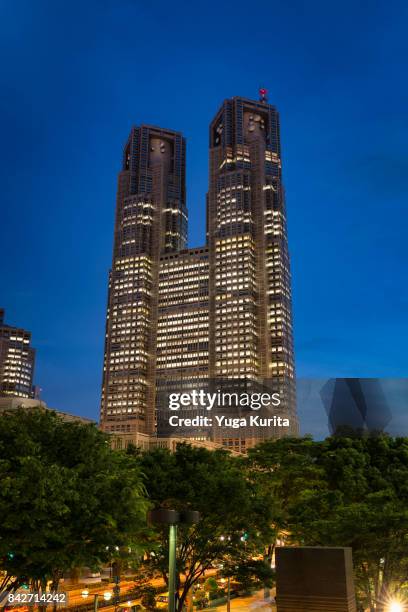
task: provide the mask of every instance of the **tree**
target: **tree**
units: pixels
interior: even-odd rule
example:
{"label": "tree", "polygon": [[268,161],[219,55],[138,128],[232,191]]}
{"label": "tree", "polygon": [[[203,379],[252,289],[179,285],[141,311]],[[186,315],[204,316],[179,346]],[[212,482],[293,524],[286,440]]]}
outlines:
{"label": "tree", "polygon": [[305,545],[340,546],[352,546],[357,590],[361,605],[373,610],[381,610],[391,595],[405,587],[408,569],[408,439],[383,436],[343,438],[337,436],[321,442],[314,442],[309,439],[292,440],[288,439],[265,443],[250,453],[250,460],[264,481],[269,479],[269,487],[274,491],[281,508],[279,515],[280,527],[288,532],[293,541]]}
{"label": "tree", "polygon": [[268,547],[268,558],[271,562],[277,538],[284,538],[291,527],[290,509],[297,499],[303,495],[306,489],[319,488],[322,482],[323,474],[322,468],[317,464],[316,457],[319,451],[319,446],[311,437],[307,436],[303,438],[283,438],[276,440],[270,440],[249,449],[246,461],[246,468],[250,478],[261,488],[269,499],[274,523],[274,532],[275,538]]}
{"label": "tree", "polygon": [[217,580],[213,577],[208,577],[204,584],[204,591],[210,594],[210,596],[215,594],[218,592],[219,588]]}
{"label": "tree", "polygon": [[[142,471],[145,476],[145,483],[150,499],[156,506],[171,507],[177,510],[190,508],[201,512],[201,521],[192,527],[180,525],[178,532],[176,600],[177,610],[181,611],[191,587],[198,582],[206,570],[226,563],[238,568],[251,558],[261,553],[266,542],[271,539],[271,509],[268,499],[257,484],[247,478],[243,461],[222,450],[211,451],[180,443],[173,455],[166,449],[157,449],[139,456]],[[168,529],[157,529],[158,545],[154,555],[150,556],[148,564],[161,574],[168,584]]]}
{"label": "tree", "polygon": [[156,590],[154,587],[146,585],[143,589],[141,598],[141,602],[144,608],[149,611],[153,611],[156,610]]}
{"label": "tree", "polygon": [[273,585],[275,576],[268,565],[261,559],[249,559],[246,564],[241,564],[233,573],[235,582],[237,583],[240,591],[246,592],[263,587],[270,587]]}
{"label": "tree", "polygon": [[139,463],[136,459],[111,450],[107,437],[93,425],[64,421],[53,412],[40,409],[25,410],[21,409],[0,416],[0,523],[1,527],[0,550],[0,566],[6,573],[0,589],[15,589],[27,581],[33,589],[43,588],[50,579],[55,589],[62,573],[79,566],[95,567],[108,560],[110,550],[115,546],[137,548],[144,529],[147,504],[141,479]]}

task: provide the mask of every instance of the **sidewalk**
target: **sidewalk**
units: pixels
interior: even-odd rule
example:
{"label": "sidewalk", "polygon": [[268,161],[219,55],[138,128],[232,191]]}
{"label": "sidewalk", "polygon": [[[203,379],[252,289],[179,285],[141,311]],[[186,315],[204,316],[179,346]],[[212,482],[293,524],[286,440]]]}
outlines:
{"label": "sidewalk", "polygon": [[[263,611],[276,612],[276,605],[272,603],[265,602],[263,598],[263,591],[260,591],[252,596],[233,599],[231,601],[231,611],[242,612],[246,611],[250,612],[260,610],[258,611]],[[218,606],[216,607],[217,612],[226,612],[227,608],[226,604]]]}

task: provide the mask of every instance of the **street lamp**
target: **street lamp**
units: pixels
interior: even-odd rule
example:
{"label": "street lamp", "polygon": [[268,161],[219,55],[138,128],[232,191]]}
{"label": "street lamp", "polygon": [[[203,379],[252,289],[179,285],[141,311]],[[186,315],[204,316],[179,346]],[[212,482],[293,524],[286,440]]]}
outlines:
{"label": "street lamp", "polygon": [[404,611],[404,607],[403,606],[400,602],[396,601],[391,601],[388,608],[389,612],[402,612]]}
{"label": "street lamp", "polygon": [[169,595],[169,606],[168,608],[169,612],[175,612],[175,597],[176,575],[176,558],[177,536],[177,524],[195,524],[199,522],[200,518],[200,512],[192,510],[186,510],[179,512],[172,509],[159,508],[148,511],[147,518],[149,523],[157,525],[169,525],[169,579],[168,583]]}
{"label": "street lamp", "polygon": [[[94,606],[93,608],[94,612],[97,612],[98,610],[99,597],[103,596],[103,599],[107,602],[111,599],[112,595],[111,591],[106,591],[102,594],[96,593],[93,594],[94,600]],[[88,589],[84,589],[81,594],[84,599],[86,599],[89,595],[89,591]]]}
{"label": "street lamp", "polygon": [[[227,612],[230,612],[231,593],[230,586],[230,575],[228,575],[227,578]],[[225,584],[226,579],[225,578],[221,578],[221,583],[224,584]]]}
{"label": "street lamp", "polygon": [[[112,579],[113,571],[113,559],[114,555],[119,553],[120,549],[119,546],[115,545],[116,546],[106,546],[105,548],[107,552],[108,550],[109,556],[109,564],[110,562],[109,569],[109,575],[110,579]],[[131,549],[129,549],[129,554],[131,551]]]}
{"label": "street lamp", "polygon": [[[228,573],[227,580],[227,612],[230,612],[231,608],[231,577]],[[240,541],[245,543],[245,550],[246,548],[247,542],[249,535],[247,531],[243,533],[244,534],[240,537]],[[221,541],[225,541],[226,537],[222,534],[219,538]],[[228,536],[228,540],[230,541],[232,536]],[[224,581],[225,583],[225,579],[223,579]]]}

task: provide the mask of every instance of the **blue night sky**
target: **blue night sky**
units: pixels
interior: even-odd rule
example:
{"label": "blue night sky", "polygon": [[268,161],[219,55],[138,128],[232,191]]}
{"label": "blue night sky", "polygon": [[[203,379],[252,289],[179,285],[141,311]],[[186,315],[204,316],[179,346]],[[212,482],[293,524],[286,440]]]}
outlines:
{"label": "blue night sky", "polygon": [[43,399],[52,407],[97,418],[100,390],[108,271],[111,259],[116,183],[123,145],[132,124],[146,122],[182,131],[187,136],[189,239],[191,247],[204,243],[209,123],[223,99],[236,95],[256,97],[260,85],[269,88],[269,98],[281,112],[283,157],[292,263],[297,371],[301,377],[362,376],[407,376],[407,231],[408,121],[407,40],[408,4],[402,1],[348,0],[341,2],[260,1],[250,2],[140,2],[136,0],[60,1],[8,0],[0,4],[1,126],[0,306],[6,307],[6,322],[30,329],[37,352],[36,381],[43,389]]}

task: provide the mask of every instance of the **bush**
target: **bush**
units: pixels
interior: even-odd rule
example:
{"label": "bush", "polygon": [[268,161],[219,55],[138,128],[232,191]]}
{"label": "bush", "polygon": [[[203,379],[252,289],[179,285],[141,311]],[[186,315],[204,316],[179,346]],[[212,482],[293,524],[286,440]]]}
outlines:
{"label": "bush", "polygon": [[156,589],[151,586],[145,586],[142,591],[141,602],[144,608],[150,612],[156,610]]}

